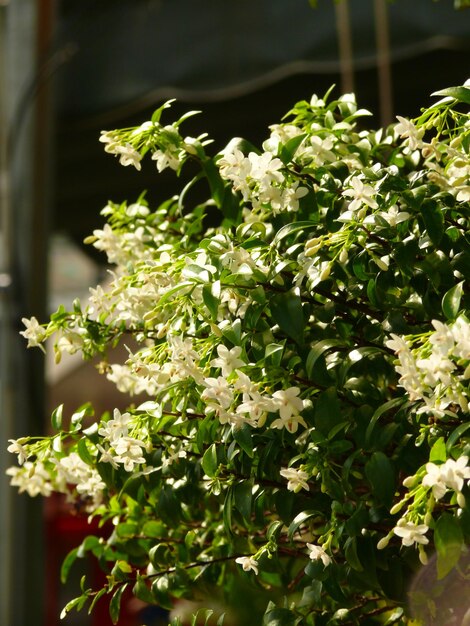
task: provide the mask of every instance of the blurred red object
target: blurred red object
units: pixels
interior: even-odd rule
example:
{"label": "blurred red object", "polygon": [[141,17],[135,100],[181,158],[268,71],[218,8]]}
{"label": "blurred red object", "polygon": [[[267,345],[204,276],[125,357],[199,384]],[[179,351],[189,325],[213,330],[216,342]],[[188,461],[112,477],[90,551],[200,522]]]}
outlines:
{"label": "blurred red object", "polygon": [[[63,560],[72,549],[80,545],[86,536],[93,535],[106,537],[110,532],[109,527],[98,528],[98,520],[89,520],[86,512],[76,511],[65,502],[65,498],[60,494],[53,494],[45,502],[46,564],[46,618],[45,623],[49,626],[64,626],[59,616],[64,606],[72,599],[80,594],[80,579],[85,573],[88,587],[98,590],[106,583],[106,576],[93,558],[78,559],[72,566],[66,584],[60,583],[60,571]],[[78,613],[73,609],[66,619],[67,626],[113,626],[108,609],[110,596],[105,595],[97,603],[91,615],[87,614],[87,605]],[[123,598],[118,626],[138,626],[137,616],[131,595]]]}

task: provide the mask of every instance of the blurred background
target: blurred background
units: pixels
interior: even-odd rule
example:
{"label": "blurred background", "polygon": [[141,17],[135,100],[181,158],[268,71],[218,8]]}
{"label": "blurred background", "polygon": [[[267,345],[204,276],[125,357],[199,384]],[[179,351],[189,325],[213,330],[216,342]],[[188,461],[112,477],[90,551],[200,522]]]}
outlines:
{"label": "blurred background", "polygon": [[[204,112],[185,123],[185,134],[209,132],[216,152],[236,135],[258,144],[267,136],[267,125],[275,123],[299,100],[322,94],[335,83],[334,95],[354,91],[360,105],[374,113],[370,125],[390,124],[397,114],[412,117],[432,101],[431,92],[463,83],[470,75],[470,10],[455,11],[453,0],[342,0],[319,0],[313,9],[307,0],[0,0],[0,624],[7,626],[57,626],[61,607],[76,594],[80,577],[86,571],[92,586],[100,585],[100,574],[90,562],[74,574],[68,586],[59,585],[59,564],[69,550],[91,532],[85,516],[69,512],[59,500],[39,501],[15,494],[4,472],[15,460],[6,451],[8,439],[47,432],[51,410],[63,402],[68,413],[90,399],[99,413],[127,403],[96,371],[94,364],[70,357],[56,367],[38,350],[26,350],[20,318],[35,316],[42,321],[62,303],[68,307],[76,296],[86,299],[88,290],[106,277],[106,261],[81,241],[103,222],[99,212],[108,200],[134,202],[144,189],[151,207],[182,189],[172,172],[158,175],[153,163],[144,163],[141,173],[122,167],[104,151],[98,140],[100,131],[140,124],[166,99],[177,98],[167,122],[194,108]],[[167,624],[159,612],[145,614],[140,606],[127,601],[119,623],[123,626]],[[65,622],[70,625],[109,626],[105,602],[93,615],[71,613]]]}

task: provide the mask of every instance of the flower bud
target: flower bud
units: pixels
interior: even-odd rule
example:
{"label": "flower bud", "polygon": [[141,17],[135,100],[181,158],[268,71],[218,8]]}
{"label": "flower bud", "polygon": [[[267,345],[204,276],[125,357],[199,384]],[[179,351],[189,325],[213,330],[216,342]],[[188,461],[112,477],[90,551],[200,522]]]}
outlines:
{"label": "flower bud", "polygon": [[402,500],[394,505],[390,510],[390,514],[393,515],[394,515],[400,511],[404,504],[404,501]]}
{"label": "flower bud", "polygon": [[345,264],[348,260],[348,253],[347,249],[343,248],[339,256],[339,261],[341,264]]}
{"label": "flower bud", "polygon": [[388,536],[381,538],[377,544],[377,549],[380,550],[381,550],[387,547],[389,543],[390,539],[390,535],[386,535]]}

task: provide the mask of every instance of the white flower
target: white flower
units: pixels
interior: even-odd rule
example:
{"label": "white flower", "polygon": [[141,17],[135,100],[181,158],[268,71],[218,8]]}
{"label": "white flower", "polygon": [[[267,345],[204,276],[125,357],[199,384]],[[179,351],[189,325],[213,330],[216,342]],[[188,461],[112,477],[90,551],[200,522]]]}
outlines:
{"label": "white flower", "polygon": [[90,466],[84,462],[76,452],[73,452],[68,455],[56,461],[57,479],[63,491],[67,484],[78,484],[85,481],[89,478],[91,470]]}
{"label": "white flower", "polygon": [[289,419],[292,415],[296,415],[298,413],[304,408],[304,401],[298,397],[300,393],[300,389],[296,387],[290,387],[290,388],[277,391],[273,393],[273,400],[276,407],[279,411],[280,417],[283,419]]}
{"label": "white flower", "polygon": [[364,224],[368,224],[381,225],[378,219],[379,217],[386,221],[390,226],[394,228],[400,223],[405,221],[410,218],[410,213],[403,211],[399,211],[398,205],[393,205],[385,212],[379,212],[372,214],[368,216],[364,219]]}
{"label": "white flower", "polygon": [[102,437],[111,442],[123,436],[127,436],[128,434],[129,423],[131,419],[131,415],[127,412],[122,414],[118,408],[115,408],[113,414],[113,419],[101,423],[102,425],[98,432]]}
{"label": "white flower", "polygon": [[246,364],[240,357],[242,351],[242,347],[236,346],[229,350],[225,345],[220,344],[217,347],[218,358],[212,360],[209,364],[213,367],[220,367],[221,369],[222,376],[225,377],[232,373],[236,369]]}
{"label": "white flower", "polygon": [[165,468],[169,467],[171,464],[177,461],[181,458],[186,458],[187,454],[185,450],[177,450],[173,452],[169,450],[167,450],[167,454],[165,454],[162,463],[162,467]]}
{"label": "white flower", "polygon": [[281,477],[288,479],[287,489],[296,493],[303,489],[309,492],[309,486],[307,482],[308,478],[308,474],[304,471],[299,469],[291,468],[282,468],[280,471]]}
{"label": "white flower", "polygon": [[30,455],[24,446],[20,443],[20,439],[16,440],[12,439],[9,439],[10,446],[8,446],[7,451],[18,455],[18,461],[19,465],[23,465],[24,463]]}
{"label": "white flower", "polygon": [[426,487],[432,487],[432,492],[435,499],[439,500],[445,495],[447,491],[447,487],[440,467],[435,464],[430,462],[426,464],[426,474],[423,478],[422,485]]}
{"label": "white flower", "polygon": [[449,459],[441,466],[441,474],[447,486],[457,492],[461,492],[465,481],[470,479],[470,467],[468,467],[468,456],[462,455],[457,460]]}
{"label": "white flower", "polygon": [[453,347],[453,351],[456,356],[463,359],[470,360],[470,323],[461,316],[459,316],[452,326],[451,329],[452,336],[455,343],[455,347]]}
{"label": "white flower", "polygon": [[413,122],[401,116],[396,116],[399,121],[399,123],[395,125],[395,129],[397,133],[401,138],[407,138],[407,143],[410,149],[414,150],[421,147],[424,144],[421,140],[424,134],[424,129],[417,129]]}
{"label": "white flower", "polygon": [[417,525],[410,521],[408,521],[404,518],[401,518],[393,530],[394,533],[402,539],[402,544],[405,546],[410,546],[415,543],[425,545],[429,543],[428,539],[425,535],[429,529],[428,525],[422,524]]}
{"label": "white flower", "polygon": [[37,319],[34,316],[29,319],[25,318],[22,318],[22,323],[26,326],[26,330],[19,333],[28,340],[27,347],[40,347],[44,352],[44,349],[41,343],[46,337],[46,333],[43,327],[39,323]]}
{"label": "white flower", "polygon": [[121,165],[126,166],[130,165],[134,166],[137,170],[141,170],[141,163],[142,155],[137,151],[129,144],[118,144],[114,146],[113,153],[119,155],[119,160]]}
{"label": "white flower", "polygon": [[281,417],[275,420],[270,424],[271,428],[279,429],[286,428],[288,432],[293,433],[297,432],[299,424],[300,425],[307,429],[307,425],[302,416],[298,414],[294,414],[285,419]]}
{"label": "white flower", "polygon": [[261,155],[259,155],[254,152],[250,152],[248,156],[251,166],[251,177],[258,181],[261,189],[265,189],[271,186],[273,182],[281,183],[284,179],[284,175],[280,171],[284,166],[280,159],[273,156],[270,152],[266,152]]}
{"label": "white flower", "polygon": [[314,159],[315,165],[320,166],[327,162],[332,162],[338,159],[332,150],[335,146],[331,137],[322,138],[316,134],[310,138],[310,147],[306,149],[304,153],[309,156],[312,155]]}
{"label": "white flower", "polygon": [[395,333],[389,333],[392,338],[385,342],[386,346],[398,354],[402,352],[410,353],[410,349],[408,344],[403,338],[398,335],[395,335]]}
{"label": "white flower", "polygon": [[343,191],[343,195],[354,199],[349,204],[349,209],[354,212],[361,208],[363,203],[373,209],[377,209],[378,205],[375,199],[375,189],[370,185],[365,185],[359,177],[354,176],[349,180],[350,190],[349,188]]}
{"label": "white flower", "polygon": [[251,556],[250,557],[244,556],[243,557],[239,557],[235,559],[236,563],[240,564],[242,567],[244,571],[254,571],[257,576],[258,572],[258,561]]}
{"label": "white flower", "polygon": [[309,551],[309,558],[312,560],[321,560],[325,567],[329,565],[332,561],[331,557],[330,557],[322,547],[309,543],[306,544]]}
{"label": "white flower", "polygon": [[126,209],[126,214],[131,217],[143,217],[147,216],[150,212],[147,206],[138,203],[134,203],[129,205]]}
{"label": "white flower", "polygon": [[282,196],[282,201],[283,205],[287,211],[294,212],[298,211],[299,207],[299,200],[303,197],[308,194],[308,188],[304,187],[299,187],[297,182],[292,185],[284,189]]}
{"label": "white flower", "polygon": [[6,470],[6,474],[11,476],[11,485],[19,487],[19,493],[27,492],[29,496],[34,497],[40,494],[46,497],[50,496],[53,490],[49,473],[44,466],[42,462],[33,463],[28,461],[21,467],[11,467]]}
{"label": "white flower", "polygon": [[142,455],[142,451],[146,446],[143,442],[134,438],[126,436],[123,436],[114,442],[113,446],[116,454],[114,458],[115,461],[124,465],[124,469],[128,472],[133,472],[134,466],[146,462],[145,458]]}
{"label": "white flower", "polygon": [[451,380],[450,373],[456,368],[455,364],[450,360],[439,353],[434,352],[426,359],[419,359],[416,361],[416,365],[423,375],[423,382],[431,387],[435,387],[440,380],[445,385],[451,385]]}
{"label": "white flower", "polygon": [[153,152],[151,159],[156,161],[156,165],[159,172],[161,172],[168,167],[174,171],[178,170],[181,163],[178,152],[168,150],[164,152],[158,149]]}
{"label": "white flower", "polygon": [[445,324],[437,320],[432,320],[431,323],[435,330],[430,337],[429,341],[435,350],[436,350],[444,356],[447,356],[451,350],[453,350],[456,341],[454,338],[453,333],[454,323],[452,330]]}
{"label": "white flower", "polygon": [[110,451],[105,449],[99,444],[97,444],[97,448],[101,455],[99,459],[99,463],[100,462],[110,463],[114,469],[118,469],[118,465],[115,460],[113,455],[109,452]]}
{"label": "white flower", "polygon": [[245,200],[248,199],[250,191],[247,179],[251,172],[251,162],[239,149],[235,148],[231,149],[230,143],[224,152],[222,157],[218,163],[219,170],[222,177],[232,181],[234,190],[237,190],[241,192]]}
{"label": "white flower", "polygon": [[203,383],[206,388],[202,393],[201,396],[203,400],[213,400],[223,408],[226,409],[230,406],[233,401],[233,393],[231,388],[225,378],[221,376],[217,378],[211,377],[204,379]]}

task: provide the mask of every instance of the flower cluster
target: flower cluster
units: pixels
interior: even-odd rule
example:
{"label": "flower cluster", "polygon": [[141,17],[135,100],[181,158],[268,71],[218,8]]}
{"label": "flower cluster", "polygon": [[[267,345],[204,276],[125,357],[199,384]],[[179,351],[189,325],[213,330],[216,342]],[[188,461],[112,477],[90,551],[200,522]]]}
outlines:
{"label": "flower cluster", "polygon": [[436,320],[431,321],[434,330],[425,336],[419,337],[405,338],[394,335],[385,344],[399,356],[396,371],[400,374],[399,383],[406,391],[411,402],[420,402],[418,413],[428,413],[438,418],[447,415],[454,416],[457,407],[464,412],[468,412],[468,381],[470,377],[470,322],[460,315],[453,323],[446,324]]}
{"label": "flower cluster", "polygon": [[[403,580],[427,558],[424,549],[436,549],[439,576],[458,566],[462,547],[470,541],[468,519],[468,384],[470,364],[468,201],[469,117],[450,95],[414,120],[399,119],[397,124],[375,132],[358,127],[364,115],[350,93],[335,100],[329,94],[296,104],[283,123],[272,126],[260,149],[240,139],[210,157],[207,136],[184,137],[179,130],[186,117],[166,125],[160,121],[168,102],[140,127],[103,132],[104,149],[138,170],[147,154],[161,172],[166,167],[179,174],[189,159],[199,172],[180,194],[154,208],[141,196],[134,203],[109,203],[101,212],[108,222],[87,239],[113,265],[108,282],[91,289],[87,302],[74,301],[71,311],[60,306],[47,324],[24,318],[27,347],[39,347],[52,338],[57,360],[72,352],[99,359],[99,371],[132,399],[129,408],[98,415],[87,404],[67,416],[60,407],[51,416],[54,435],[10,440],[8,450],[18,456],[18,466],[8,470],[13,485],[33,496],[59,492],[114,529],[106,540],[90,536],[65,562],[64,576],[77,556],[89,552],[107,567],[107,584],[102,590],[87,589],[64,609],[64,614],[109,592],[115,620],[122,592],[129,584],[138,598],[170,608],[174,599],[219,586],[231,603],[239,623],[299,623],[314,626],[349,616],[354,624],[377,619],[394,623],[404,601],[388,582],[391,576]],[[110,362],[111,349],[119,344],[127,348],[122,362]],[[451,92],[466,103],[470,89],[463,87]],[[209,197],[201,202],[200,182],[206,178]],[[288,597],[282,607],[272,605],[277,592]],[[245,586],[242,577],[250,575],[253,585]],[[248,597],[236,599],[238,588]]]}

